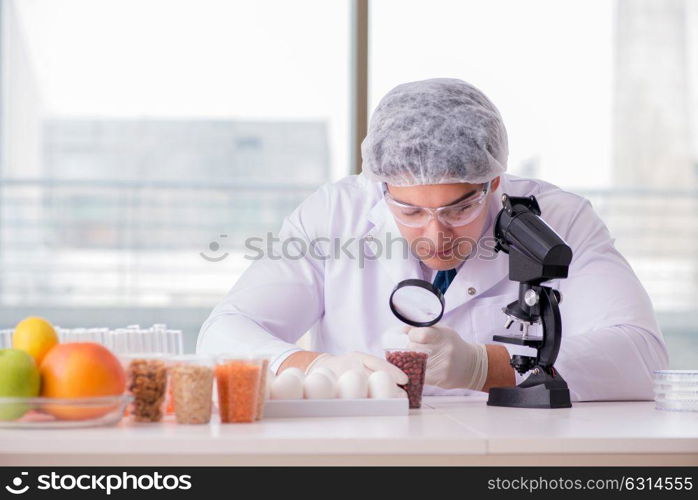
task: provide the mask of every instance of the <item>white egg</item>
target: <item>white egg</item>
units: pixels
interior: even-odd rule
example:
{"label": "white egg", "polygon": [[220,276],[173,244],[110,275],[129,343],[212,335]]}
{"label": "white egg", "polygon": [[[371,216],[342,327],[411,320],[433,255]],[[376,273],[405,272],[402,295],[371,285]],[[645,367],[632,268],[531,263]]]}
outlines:
{"label": "white egg", "polygon": [[300,378],[293,374],[287,374],[285,370],[273,380],[271,387],[270,396],[272,400],[286,400],[303,399],[303,383]]}
{"label": "white egg", "polygon": [[300,369],[296,367],[291,367],[286,369],[281,373],[286,374],[293,375],[297,377],[298,377],[302,382],[305,377],[305,373]]}
{"label": "white egg", "polygon": [[367,377],[363,371],[355,370],[349,370],[342,374],[338,381],[337,387],[338,389],[338,397],[342,399],[359,399],[367,397],[368,387]]}
{"label": "white egg", "polygon": [[334,381],[322,373],[313,372],[306,376],[303,385],[304,395],[305,399],[331,399],[335,398],[336,388]]}
{"label": "white egg", "polygon": [[368,379],[368,397],[376,399],[386,399],[398,397],[397,391],[399,390],[404,393],[395,383],[390,375],[384,371],[376,371],[371,374]]}
{"label": "white egg", "polygon": [[331,369],[324,367],[320,367],[313,370],[312,373],[320,373],[326,376],[336,384],[337,380],[337,376]]}

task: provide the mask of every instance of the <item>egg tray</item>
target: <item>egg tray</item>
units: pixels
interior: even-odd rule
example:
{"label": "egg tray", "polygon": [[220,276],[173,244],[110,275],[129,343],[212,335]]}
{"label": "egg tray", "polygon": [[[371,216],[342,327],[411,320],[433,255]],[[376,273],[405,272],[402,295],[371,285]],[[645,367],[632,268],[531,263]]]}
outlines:
{"label": "egg tray", "polygon": [[264,418],[335,417],[358,416],[405,416],[409,414],[408,401],[406,397],[385,399],[309,399],[287,400],[266,400],[264,408]]}

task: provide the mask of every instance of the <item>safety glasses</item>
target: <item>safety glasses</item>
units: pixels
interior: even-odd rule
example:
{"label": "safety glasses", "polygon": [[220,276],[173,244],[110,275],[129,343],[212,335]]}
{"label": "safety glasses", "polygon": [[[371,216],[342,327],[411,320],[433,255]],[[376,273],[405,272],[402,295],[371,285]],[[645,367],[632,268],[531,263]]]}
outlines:
{"label": "safety glasses", "polygon": [[436,208],[422,207],[403,203],[394,199],[388,191],[387,184],[383,182],[383,192],[385,200],[392,214],[399,223],[408,227],[419,228],[426,226],[435,217],[444,225],[451,227],[458,227],[466,225],[474,221],[482,212],[488,191],[490,187],[490,182],[483,184],[482,189],[465,200],[449,205]]}

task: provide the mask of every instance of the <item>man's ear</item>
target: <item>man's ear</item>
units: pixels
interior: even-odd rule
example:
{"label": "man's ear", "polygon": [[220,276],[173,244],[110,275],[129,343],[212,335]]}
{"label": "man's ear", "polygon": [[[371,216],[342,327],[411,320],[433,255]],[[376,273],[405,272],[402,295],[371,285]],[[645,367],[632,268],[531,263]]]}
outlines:
{"label": "man's ear", "polygon": [[497,189],[499,185],[500,181],[500,176],[498,176],[492,180],[491,183],[491,191],[493,191]]}

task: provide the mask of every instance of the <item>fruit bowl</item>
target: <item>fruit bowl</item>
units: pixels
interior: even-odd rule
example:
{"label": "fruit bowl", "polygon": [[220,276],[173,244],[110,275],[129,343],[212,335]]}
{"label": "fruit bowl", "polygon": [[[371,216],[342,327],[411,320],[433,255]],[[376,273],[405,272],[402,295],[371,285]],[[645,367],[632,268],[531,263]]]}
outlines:
{"label": "fruit bowl", "polygon": [[83,398],[58,398],[36,397],[31,398],[11,397],[0,397],[0,428],[74,428],[115,425],[121,420],[125,413],[126,408],[133,396],[125,395]]}

